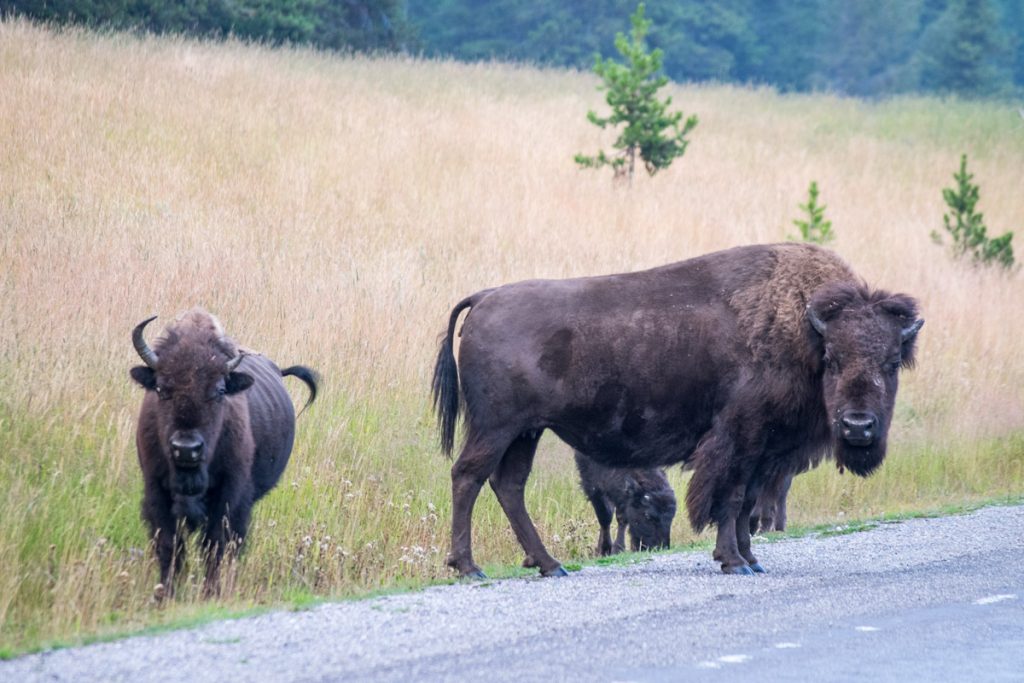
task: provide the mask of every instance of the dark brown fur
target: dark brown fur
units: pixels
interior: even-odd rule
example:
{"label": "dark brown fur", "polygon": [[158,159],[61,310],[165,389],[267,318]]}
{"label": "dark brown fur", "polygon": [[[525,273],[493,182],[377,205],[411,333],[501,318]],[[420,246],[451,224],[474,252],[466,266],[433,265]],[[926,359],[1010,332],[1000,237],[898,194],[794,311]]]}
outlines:
{"label": "dark brown fur", "polygon": [[[540,433],[549,428],[583,455],[607,466],[647,468],[684,461],[695,470],[685,498],[692,527],[698,531],[713,523],[719,529],[715,554],[726,573],[762,570],[750,550],[749,515],[764,484],[813,466],[829,450],[840,466],[864,477],[882,463],[897,385],[897,369],[911,365],[918,322],[916,302],[908,296],[870,290],[836,254],[808,244],[777,244],[735,248],[643,272],[567,280],[526,281],[476,293],[454,308],[440,346],[433,387],[445,451],[453,447],[455,423],[464,404],[466,416],[465,444],[452,469],[453,503],[451,566],[464,575],[480,574],[471,553],[471,515],[480,488],[488,478],[522,546],[545,575],[565,573],[558,562],[547,553],[525,508],[523,493]],[[464,324],[457,368],[452,347],[457,317],[471,307]]]}
{"label": "dark brown fur", "polygon": [[[583,491],[594,508],[600,527],[596,554],[604,556],[622,552],[625,548],[625,535],[628,527],[632,551],[669,548],[670,543],[671,525],[676,512],[676,497],[663,468],[626,469],[606,467],[577,452],[575,458]],[[613,513],[618,525],[616,540],[612,541],[610,530]]]}
{"label": "dark brown fur", "polygon": [[[245,354],[235,370],[228,372],[227,363],[239,352],[234,342],[224,335],[216,319],[198,308],[182,314],[153,348],[159,359],[155,366],[132,367],[131,377],[147,390],[142,403],[137,432],[137,449],[144,482],[142,514],[150,529],[160,567],[160,581],[167,595],[173,591],[172,566],[177,573],[183,560],[184,535],[199,529],[207,557],[206,592],[217,590],[219,565],[228,546],[237,547],[246,535],[253,504],[276,484],[289,458],[293,444],[295,415],[291,400],[282,382],[283,375],[296,375],[310,387],[310,404],[316,397],[315,373],[300,365],[281,370],[269,359],[259,354]],[[197,462],[185,462],[174,453],[184,441],[195,447]]]}

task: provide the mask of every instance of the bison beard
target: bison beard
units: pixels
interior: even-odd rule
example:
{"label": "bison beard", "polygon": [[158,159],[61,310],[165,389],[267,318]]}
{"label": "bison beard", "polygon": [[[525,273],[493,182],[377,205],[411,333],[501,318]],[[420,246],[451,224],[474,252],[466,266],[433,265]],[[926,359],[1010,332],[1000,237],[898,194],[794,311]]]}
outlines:
{"label": "bison beard", "polygon": [[[698,531],[712,523],[719,530],[714,555],[727,574],[763,571],[750,548],[750,514],[762,489],[815,465],[830,452],[841,467],[863,476],[877,469],[884,457],[900,367],[912,366],[916,336],[921,324],[913,298],[870,290],[836,254],[809,244],[745,246],[642,272],[582,279],[527,281],[479,292],[456,304],[441,342],[432,382],[444,452],[452,453],[457,418],[465,406],[465,442],[452,470],[452,544],[447,563],[462,575],[483,576],[471,553],[471,513],[483,482],[488,480],[530,562],[545,575],[564,575],[564,568],[548,554],[526,510],[523,495],[540,433],[549,428],[583,457],[611,467],[650,468],[682,462],[694,470],[685,499],[691,524]],[[457,318],[467,308],[457,362],[453,350]]]}
{"label": "bison beard", "polygon": [[275,486],[290,456],[294,437],[295,413],[281,377],[293,375],[305,382],[311,391],[307,406],[316,398],[317,387],[314,372],[300,365],[281,370],[265,356],[240,353],[232,340],[225,337],[218,321],[205,311],[196,308],[183,314],[167,330],[165,336],[151,349],[142,336],[144,328],[153,318],[143,321],[133,331],[133,344],[145,365],[131,368],[131,377],[147,390],[141,407],[136,442],[144,484],[142,516],[149,526],[160,568],[159,598],[173,593],[173,575],[180,570],[184,556],[184,535],[200,530],[206,559],[205,594],[216,593],[219,583],[219,568],[226,549],[239,546],[246,535],[253,504]]}

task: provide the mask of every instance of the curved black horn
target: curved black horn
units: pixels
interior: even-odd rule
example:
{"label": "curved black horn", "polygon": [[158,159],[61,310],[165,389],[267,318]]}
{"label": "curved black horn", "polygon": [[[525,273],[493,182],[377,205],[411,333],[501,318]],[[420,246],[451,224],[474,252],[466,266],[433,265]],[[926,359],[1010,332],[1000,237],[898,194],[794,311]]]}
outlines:
{"label": "curved black horn", "polygon": [[901,334],[901,343],[905,342],[914,337],[923,325],[925,321],[922,319],[917,319],[913,324],[906,328],[902,329]]}
{"label": "curved black horn", "polygon": [[242,360],[245,355],[243,351],[238,351],[235,356],[227,361],[226,366],[227,372],[229,373],[235,370],[238,366]]}
{"label": "curved black horn", "polygon": [[806,310],[809,321],[814,329],[821,335],[824,336],[827,328],[826,323],[820,319],[812,307],[808,305]]}
{"label": "curved black horn", "polygon": [[159,362],[159,358],[155,352],[151,349],[145,340],[143,334],[144,328],[158,316],[154,315],[140,322],[134,329],[132,335],[133,344],[140,357],[149,368],[156,369]]}

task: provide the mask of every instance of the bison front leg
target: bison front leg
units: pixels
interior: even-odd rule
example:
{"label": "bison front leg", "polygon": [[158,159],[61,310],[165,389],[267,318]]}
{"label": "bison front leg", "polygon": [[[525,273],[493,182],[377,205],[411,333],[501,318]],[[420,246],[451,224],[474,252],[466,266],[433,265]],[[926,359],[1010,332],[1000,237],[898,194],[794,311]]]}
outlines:
{"label": "bison front leg", "polygon": [[613,509],[606,497],[599,493],[596,493],[592,496],[588,496],[588,500],[592,503],[600,528],[598,543],[595,551],[597,555],[602,556],[612,555],[613,551],[610,528],[613,517]]}
{"label": "bison front leg", "polygon": [[220,594],[221,582],[221,570],[226,554],[230,562],[239,552],[249,525],[252,503],[243,496],[225,496],[215,502],[208,518],[203,545],[206,564],[206,572],[203,590],[204,597],[215,597]]}
{"label": "bison front leg", "polygon": [[[693,456],[694,472],[687,489],[686,502],[692,527],[699,532],[712,522],[717,528],[717,536],[713,559],[721,564],[722,572],[729,574],[754,574],[748,562],[740,553],[737,524],[746,499],[746,485],[737,462],[739,449],[726,426],[737,421],[735,414],[731,417],[723,418],[716,427],[703,437]],[[749,525],[749,508],[743,519],[744,524]],[[749,539],[749,527],[743,530]]]}
{"label": "bison front leg", "polygon": [[184,526],[180,530],[172,510],[173,502],[170,492],[163,488],[158,481],[147,480],[144,485],[144,492],[142,506],[142,516],[149,528],[150,536],[159,567],[160,576],[158,585],[154,588],[154,596],[159,600],[172,597],[174,592],[173,583],[182,566],[184,558]]}
{"label": "bison front leg", "polygon": [[625,540],[627,524],[626,511],[624,507],[616,509],[617,535],[616,540],[612,547],[615,554],[625,551],[626,546]]}
{"label": "bison front leg", "polygon": [[544,576],[567,576],[566,572],[559,562],[548,553],[526,509],[524,495],[526,482],[530,473],[539,437],[538,435],[521,435],[513,441],[504,454],[497,469],[490,477],[490,483],[506,515],[519,542],[526,554],[527,559],[523,566],[538,567]]}
{"label": "bison front leg", "polygon": [[157,527],[152,532],[155,553],[158,560],[160,575],[159,583],[154,589],[154,597],[158,600],[174,597],[174,583],[183,566],[185,554],[185,538],[186,534],[184,526],[176,527],[172,518],[170,524]]}
{"label": "bison front leg", "polygon": [[[712,557],[721,564],[722,573],[730,574],[754,574],[753,570],[740,551],[738,535],[738,521],[744,502],[745,486],[739,485],[733,487],[729,495],[712,509],[717,528],[716,546]],[[749,547],[749,529],[745,529],[747,537]],[[749,510],[745,521],[749,525]]]}

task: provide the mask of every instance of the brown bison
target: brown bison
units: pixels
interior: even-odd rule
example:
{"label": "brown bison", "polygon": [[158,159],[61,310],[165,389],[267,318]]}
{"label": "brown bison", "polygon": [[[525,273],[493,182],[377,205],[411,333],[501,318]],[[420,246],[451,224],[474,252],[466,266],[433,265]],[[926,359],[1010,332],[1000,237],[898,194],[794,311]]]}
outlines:
{"label": "brown bison", "polygon": [[[922,324],[912,297],[869,289],[835,253],[804,243],[740,247],[641,272],[580,279],[525,281],[479,292],[456,304],[441,342],[432,385],[444,451],[452,451],[457,418],[464,401],[466,420],[465,443],[452,469],[452,545],[447,563],[462,575],[482,575],[471,552],[471,516],[481,486],[488,479],[523,549],[544,575],[565,575],[560,563],[548,554],[525,508],[523,493],[541,431],[550,429],[581,454],[607,466],[649,468],[683,461],[694,469],[685,500],[693,529],[717,525],[716,558],[726,574],[764,571],[751,551],[749,517],[762,488],[779,477],[806,469],[829,450],[839,466],[865,477],[883,463],[900,368],[913,364],[915,338]],[[457,317],[467,308],[457,365],[452,349]]]}
{"label": "brown bison", "polygon": [[294,442],[295,412],[281,377],[293,374],[308,385],[310,393],[306,406],[314,401],[318,389],[314,372],[301,365],[281,370],[267,357],[241,350],[223,332],[217,319],[203,310],[193,309],[181,315],[152,349],[145,341],[142,330],[155,316],[136,325],[132,335],[134,346],[145,365],[131,368],[131,377],[147,390],[142,403],[137,432],[137,450],[144,481],[142,516],[149,526],[160,568],[160,583],[169,595],[173,589],[172,562],[177,573],[183,560],[184,533],[201,530],[206,557],[206,593],[217,591],[219,566],[228,544],[238,546],[246,534],[253,504],[274,487],[285,468]]}
{"label": "brown bison", "polygon": [[[606,467],[576,451],[575,458],[583,491],[593,507],[600,526],[597,554],[604,556],[622,552],[625,548],[625,534],[628,526],[632,550],[669,548],[671,525],[676,512],[676,497],[665,473],[661,468],[626,469]],[[617,536],[613,543],[610,530],[613,513],[617,522]]]}

